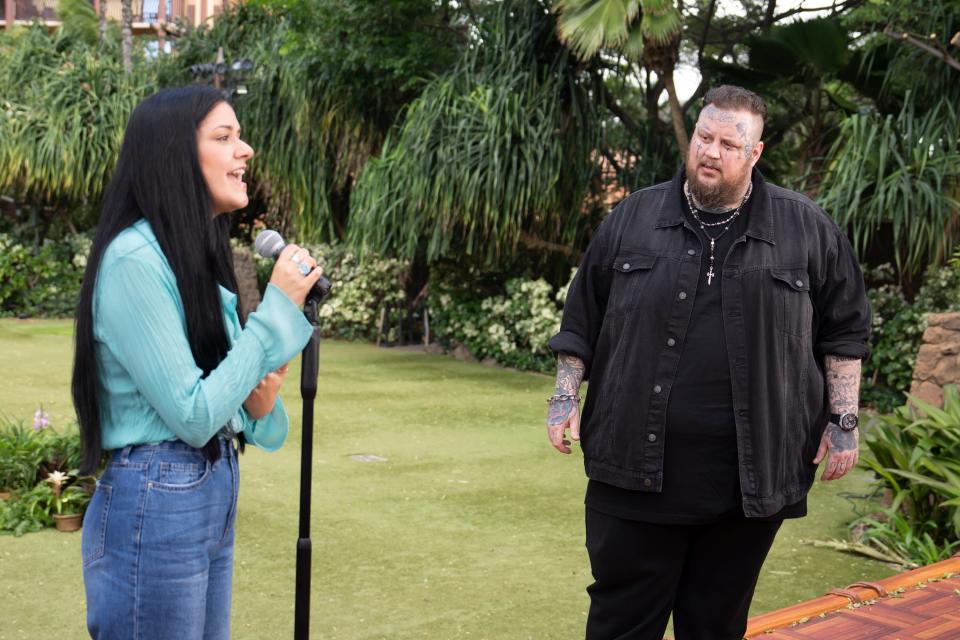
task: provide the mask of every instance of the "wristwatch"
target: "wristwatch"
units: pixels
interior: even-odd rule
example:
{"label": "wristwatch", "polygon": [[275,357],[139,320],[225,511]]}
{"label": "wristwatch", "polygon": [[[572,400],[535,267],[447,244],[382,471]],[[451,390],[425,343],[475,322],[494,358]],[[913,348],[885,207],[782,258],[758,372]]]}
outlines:
{"label": "wristwatch", "polygon": [[857,414],[853,413],[845,413],[843,414],[830,414],[830,422],[839,426],[841,430],[849,432],[854,430],[858,427],[859,419]]}

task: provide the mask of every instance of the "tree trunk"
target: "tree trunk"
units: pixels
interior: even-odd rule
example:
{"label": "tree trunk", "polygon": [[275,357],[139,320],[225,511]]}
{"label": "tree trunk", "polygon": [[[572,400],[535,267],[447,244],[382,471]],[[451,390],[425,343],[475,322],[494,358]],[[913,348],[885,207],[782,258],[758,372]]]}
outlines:
{"label": "tree trunk", "polygon": [[683,117],[683,111],[678,99],[673,78],[673,71],[672,69],[663,73],[663,78],[668,96],[668,100],[674,132],[682,158],[685,162],[687,156],[689,141]]}
{"label": "tree trunk", "polygon": [[107,38],[107,27],[106,8],[107,0],[101,0],[98,4],[99,11],[98,12],[98,23],[100,44],[105,45]]}
{"label": "tree trunk", "polygon": [[121,27],[122,41],[122,58],[124,70],[128,74],[132,74],[132,6],[131,8],[132,0],[121,0],[122,12],[122,23]]}

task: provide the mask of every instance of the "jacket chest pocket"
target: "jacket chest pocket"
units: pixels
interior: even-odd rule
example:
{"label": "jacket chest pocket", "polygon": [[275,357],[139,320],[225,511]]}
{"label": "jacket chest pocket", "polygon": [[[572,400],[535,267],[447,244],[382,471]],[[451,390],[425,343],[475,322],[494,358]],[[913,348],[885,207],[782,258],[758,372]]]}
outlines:
{"label": "jacket chest pocket", "polygon": [[652,277],[652,272],[657,259],[657,255],[635,254],[623,254],[616,257],[613,264],[613,274],[609,304],[611,310],[615,313],[622,313],[636,308],[641,303],[644,291]]}
{"label": "jacket chest pocket", "polygon": [[812,332],[813,316],[813,307],[810,291],[810,278],[805,269],[781,269],[775,268],[770,270],[772,285],[776,295],[779,299],[776,312],[778,329],[789,335],[800,336],[806,336]]}

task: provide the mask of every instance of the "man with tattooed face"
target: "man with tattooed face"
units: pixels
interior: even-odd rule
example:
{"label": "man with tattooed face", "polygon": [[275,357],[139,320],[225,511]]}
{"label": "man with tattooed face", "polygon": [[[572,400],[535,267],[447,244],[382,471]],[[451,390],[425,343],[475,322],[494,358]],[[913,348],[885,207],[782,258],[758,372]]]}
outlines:
{"label": "man with tattooed face", "polygon": [[[847,239],[830,217],[807,197],[767,183],[755,166],[761,155],[765,105],[758,96],[740,87],[720,86],[707,93],[684,166],[671,181],[633,193],[615,208],[595,233],[569,291],[560,331],[549,343],[559,358],[555,395],[549,399],[548,435],[556,450],[569,454],[571,441],[580,441],[588,480],[586,496],[586,543],[595,582],[587,589],[591,599],[586,631],[587,639],[660,639],[672,612],[677,640],[740,640],[759,572],[783,519],[806,516],[806,496],[823,461],[822,481],[840,479],[858,463],[857,417],[861,360],[868,355],[870,313],[861,272]],[[579,389],[590,380],[581,419]]]}

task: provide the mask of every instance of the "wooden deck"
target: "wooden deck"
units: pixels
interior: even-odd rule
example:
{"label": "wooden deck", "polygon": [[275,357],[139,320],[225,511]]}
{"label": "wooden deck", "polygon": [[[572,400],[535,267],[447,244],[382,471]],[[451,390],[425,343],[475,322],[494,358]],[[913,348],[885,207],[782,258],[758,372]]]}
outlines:
{"label": "wooden deck", "polygon": [[875,583],[859,583],[844,589],[833,589],[828,595],[787,608],[754,617],[749,621],[746,637],[750,639],[779,640],[960,640],[960,554],[950,559],[925,567],[893,576]]}

